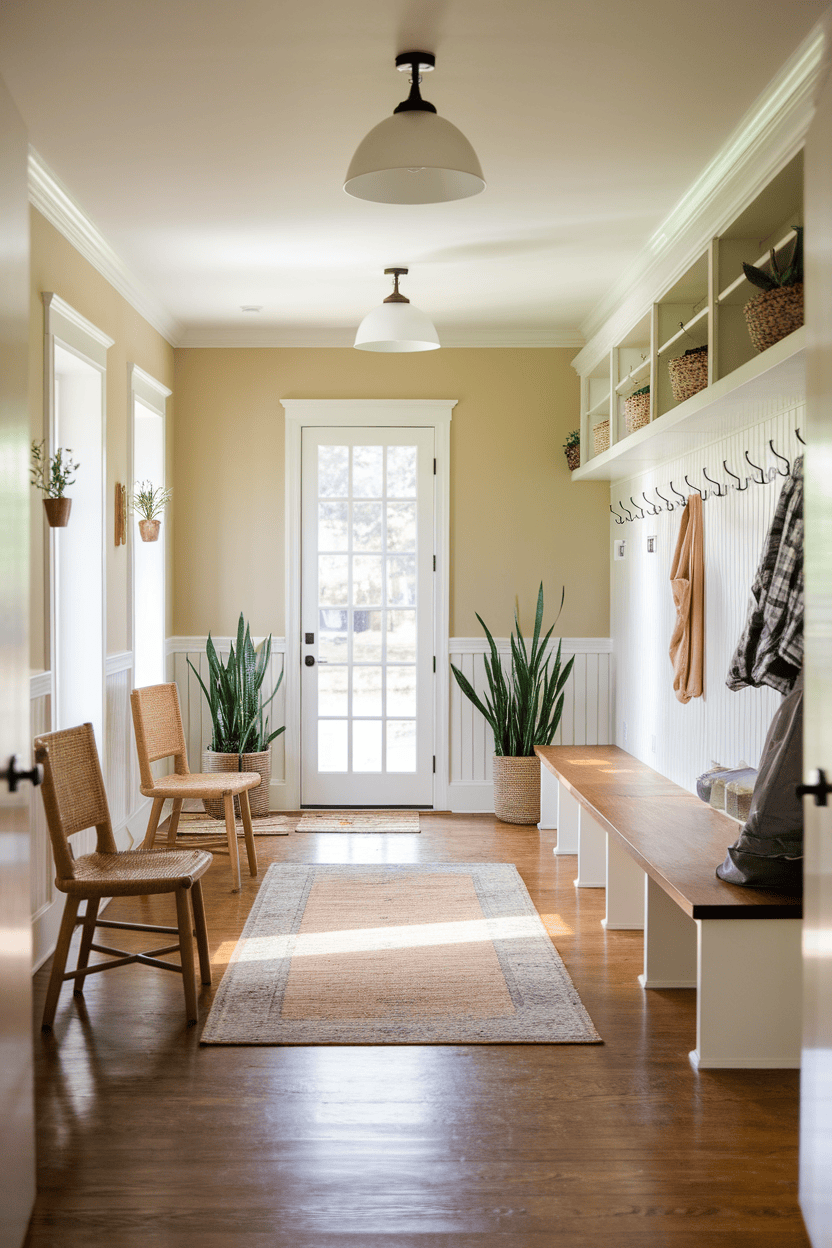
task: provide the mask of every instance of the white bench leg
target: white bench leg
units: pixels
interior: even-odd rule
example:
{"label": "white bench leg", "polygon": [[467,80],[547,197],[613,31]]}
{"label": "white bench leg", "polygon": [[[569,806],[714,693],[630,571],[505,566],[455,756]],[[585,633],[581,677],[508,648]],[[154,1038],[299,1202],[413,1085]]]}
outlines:
{"label": "white bench leg", "polygon": [[802,1017],[801,920],[725,920],[697,920],[698,933],[697,1048],[689,1055],[693,1065],[701,1069],[724,1068],[800,1068]]}
{"label": "white bench leg", "polygon": [[608,834],[607,840],[606,875],[606,917],[600,922],[608,930],[640,930],[644,928],[645,897],[645,873],[622,847]]}
{"label": "white bench leg", "polygon": [[557,844],[553,851],[556,856],[578,854],[578,838],[580,807],[578,803],[568,790],[562,785],[555,781],[559,790],[558,797],[558,837]]}
{"label": "white bench leg", "polygon": [[607,833],[585,809],[581,808],[579,815],[578,873],[574,886],[581,888],[604,888],[606,884]]}
{"label": "white bench leg", "polygon": [[644,973],[638,977],[643,988],[695,988],[697,984],[697,925],[649,876],[645,876],[644,937]]}
{"label": "white bench leg", "polygon": [[555,831],[558,827],[559,782],[556,777],[542,762],[540,767],[541,785],[541,817],[538,826],[539,831]]}

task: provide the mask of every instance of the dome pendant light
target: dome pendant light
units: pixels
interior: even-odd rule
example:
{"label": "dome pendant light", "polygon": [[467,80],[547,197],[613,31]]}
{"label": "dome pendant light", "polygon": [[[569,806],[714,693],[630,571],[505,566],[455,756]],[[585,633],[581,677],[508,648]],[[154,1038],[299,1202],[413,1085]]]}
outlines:
{"label": "dome pendant light", "polygon": [[435,106],[421,98],[419,74],[435,69],[434,54],[409,51],[396,57],[396,67],[402,71],[411,70],[411,89],[408,99],[399,104],[392,115],[371,130],[357,148],[347,173],[344,189],[350,195],[375,202],[397,204],[416,204],[444,202],[467,198],[482,192],[485,183],[476,153],[461,131],[438,115]]}
{"label": "dome pendant light", "polygon": [[398,288],[399,277],[408,274],[408,268],[388,268],[383,272],[394,276],[394,291],[380,306],[372,310],[363,320],[358,329],[354,345],[356,349],[380,352],[412,352],[439,349],[440,344],[436,330],[427,316],[411,304]]}

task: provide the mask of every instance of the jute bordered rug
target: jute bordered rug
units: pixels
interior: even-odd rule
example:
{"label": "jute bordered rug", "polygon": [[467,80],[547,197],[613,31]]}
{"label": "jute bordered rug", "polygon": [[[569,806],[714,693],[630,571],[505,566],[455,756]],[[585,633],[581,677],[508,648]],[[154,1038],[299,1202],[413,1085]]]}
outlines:
{"label": "jute bordered rug", "polygon": [[452,863],[392,866],[279,864],[270,866],[221,983],[201,1038],[203,1043],[257,1045],[539,1043],[598,1043],[599,1038],[513,864]]}
{"label": "jute bordered rug", "polygon": [[[189,836],[225,835],[225,820],[217,820],[199,812],[182,812],[177,830],[177,836]],[[293,820],[286,816],[272,814],[251,819],[254,836],[271,836],[286,835],[290,833]],[[241,818],[236,819],[237,836],[241,838],[244,834]]]}
{"label": "jute bordered rug", "polygon": [[419,813],[412,811],[349,811],[336,811],[310,812],[303,815],[295,830],[302,833],[330,832],[349,833],[420,833]]}

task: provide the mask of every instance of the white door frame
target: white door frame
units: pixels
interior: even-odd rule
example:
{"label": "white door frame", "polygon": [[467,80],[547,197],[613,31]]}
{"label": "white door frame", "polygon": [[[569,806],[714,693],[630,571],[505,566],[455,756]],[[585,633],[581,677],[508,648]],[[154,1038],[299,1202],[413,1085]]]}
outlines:
{"label": "white door frame", "polygon": [[[129,393],[127,464],[127,493],[131,496],[135,488],[135,470],[136,402],[140,403],[160,417],[162,422],[165,469],[165,476],[160,485],[164,487],[168,478],[167,451],[167,423],[166,419],[167,401],[173,391],[132,362],[127,362]],[[135,553],[135,527],[128,515],[127,526],[128,535],[127,548],[129,565],[128,586],[128,624],[130,649],[133,655],[133,672],[135,677],[136,624]],[[168,539],[168,529],[163,528],[162,537],[165,547],[165,556],[163,562],[163,586],[164,620],[163,635],[161,639],[161,670],[165,674],[167,662],[168,582],[167,570]]]}
{"label": "white door frame", "polygon": [[457,400],[339,400],[285,399],[280,401],[285,410],[285,521],[286,549],[285,600],[285,748],[286,752],[285,809],[299,809],[301,792],[301,710],[300,687],[301,645],[301,432],[303,427],[429,427],[434,429],[436,464],[434,500],[434,547],[436,558],[434,593],[434,653],[437,662],[434,684],[434,747],[437,764],[434,779],[434,809],[447,809],[449,770],[449,676],[447,658],[449,645],[450,467],[450,423]]}

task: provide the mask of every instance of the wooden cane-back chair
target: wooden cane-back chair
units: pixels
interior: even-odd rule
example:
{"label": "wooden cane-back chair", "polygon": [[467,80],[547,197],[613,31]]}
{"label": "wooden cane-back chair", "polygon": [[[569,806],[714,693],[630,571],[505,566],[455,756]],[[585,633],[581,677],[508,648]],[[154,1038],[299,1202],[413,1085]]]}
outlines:
{"label": "wooden cane-back chair", "polygon": [[[74,979],[74,993],[81,994],[88,975],[135,963],[182,973],[189,1026],[198,1020],[192,937],[196,935],[202,983],[210,984],[211,975],[201,878],[212,862],[212,855],[200,849],[172,853],[153,851],[117,851],[92,724],[88,723],[35,738],[35,760],[44,767],[42,794],[56,869],[56,887],[67,895],[41,1024],[47,1031],[53,1024],[62,982]],[[104,897],[140,896],[174,893],[177,913],[177,927],[157,926],[98,918],[99,904]],[[97,927],[179,935],[177,943],[136,954],[94,943]],[[96,828],[96,851],[76,858],[68,837],[88,828]],[[64,971],[75,927],[81,923],[83,930],[76,969]],[[91,951],[111,956],[111,960],[88,965]],[[179,951],[180,964],[163,960],[163,955]],[[77,916],[81,900],[86,900],[86,914]]]}
{"label": "wooden cane-back chair", "polygon": [[[234,807],[235,795],[239,801],[251,877],[257,875],[257,858],[247,790],[259,786],[262,777],[255,772],[190,773],[177,687],[175,682],[135,689],[130,695],[141,779],[140,793],[154,799],[143,846],[153,848],[165,799],[174,799],[167,838],[167,847],[176,848],[179,821],[184,799],[223,798],[226,838],[200,836],[198,842],[202,847],[230,853],[233,892],[240,890],[240,869]],[[151,763],[173,757],[175,772],[157,779],[153,774]]]}

